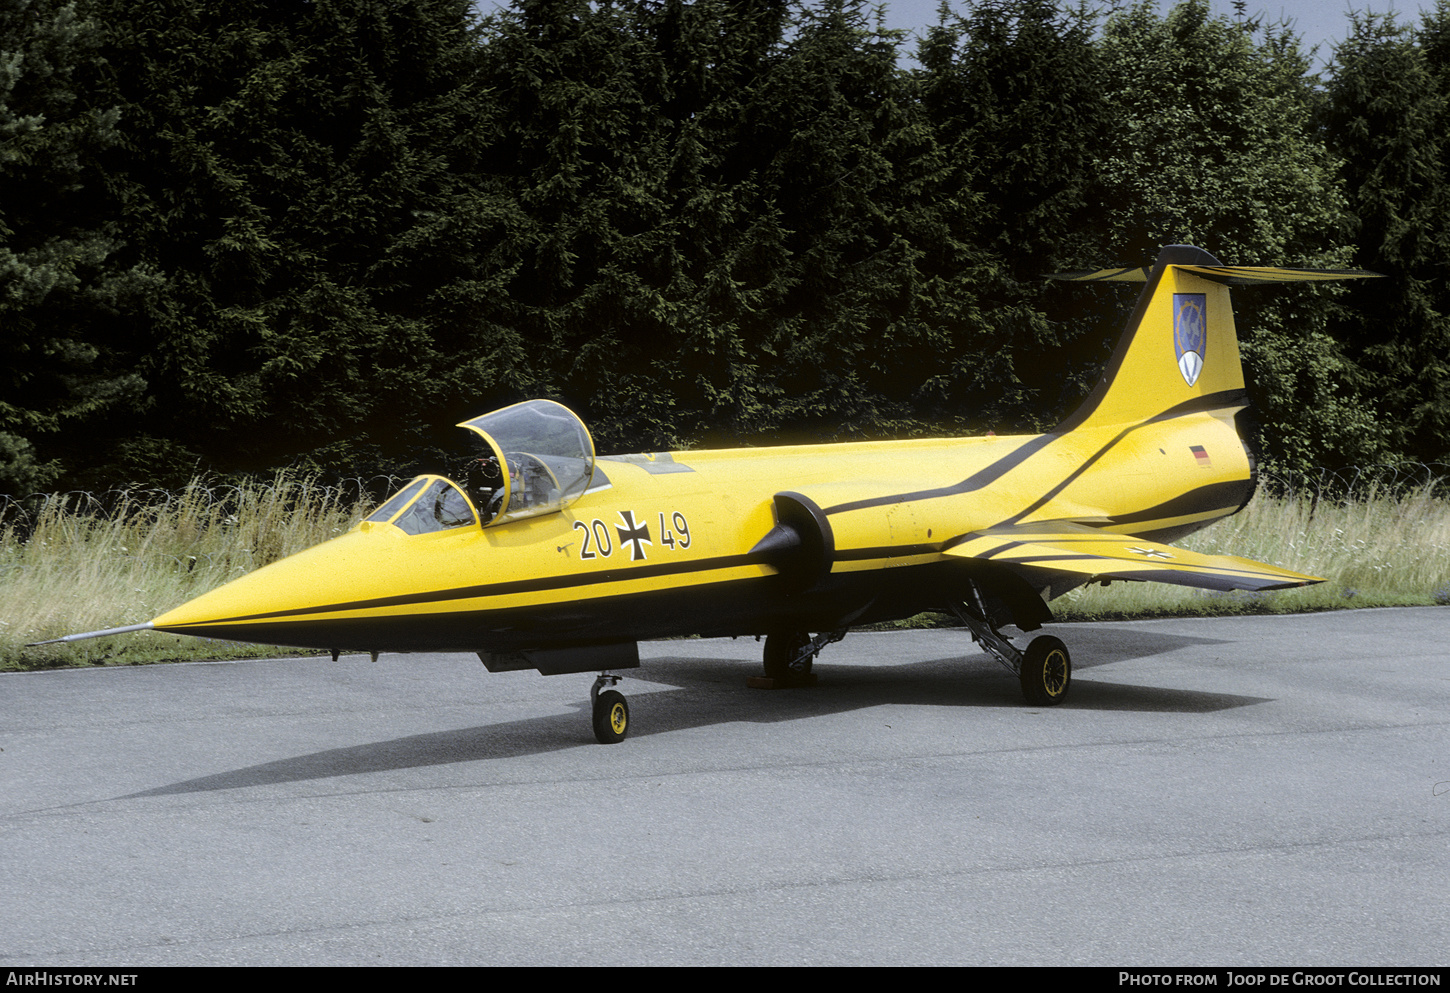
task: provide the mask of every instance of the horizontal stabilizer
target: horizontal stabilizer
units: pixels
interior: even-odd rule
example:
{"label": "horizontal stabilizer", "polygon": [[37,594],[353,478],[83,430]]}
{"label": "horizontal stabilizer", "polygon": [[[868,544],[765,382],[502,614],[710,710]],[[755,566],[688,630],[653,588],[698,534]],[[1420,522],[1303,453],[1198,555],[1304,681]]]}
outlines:
{"label": "horizontal stabilizer", "polygon": [[1105,281],[1134,282],[1147,282],[1149,272],[1149,268],[1125,267],[1115,267],[1103,269],[1078,271],[1048,274],[1045,278],[1061,281],[1090,282]]}
{"label": "horizontal stabilizer", "polygon": [[1080,575],[1088,579],[1112,579],[1157,582],[1222,591],[1233,590],[1261,591],[1314,584],[1324,580],[1240,557],[1197,553],[1167,545],[1066,522],[1047,523],[990,529],[969,534],[944,552],[950,556]]}
{"label": "horizontal stabilizer", "polygon": [[[1268,267],[1213,266],[1189,264],[1175,264],[1179,269],[1196,274],[1211,281],[1234,286],[1296,282],[1312,282],[1368,278],[1383,278],[1381,274],[1363,270],[1347,269],[1303,269]],[[1127,267],[1117,267],[1095,270],[1051,274],[1046,278],[1064,281],[1089,282],[1105,281],[1146,282],[1150,272],[1149,268]]]}

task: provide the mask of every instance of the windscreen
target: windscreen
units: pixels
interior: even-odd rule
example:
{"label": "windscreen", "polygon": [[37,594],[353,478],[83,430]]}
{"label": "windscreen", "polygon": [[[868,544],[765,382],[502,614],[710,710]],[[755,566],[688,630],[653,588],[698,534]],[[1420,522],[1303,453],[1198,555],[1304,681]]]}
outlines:
{"label": "windscreen", "polygon": [[477,521],[473,508],[463,493],[450,481],[440,476],[422,476],[412,481],[365,520],[370,522],[391,523],[410,535],[429,533],[474,525]]}

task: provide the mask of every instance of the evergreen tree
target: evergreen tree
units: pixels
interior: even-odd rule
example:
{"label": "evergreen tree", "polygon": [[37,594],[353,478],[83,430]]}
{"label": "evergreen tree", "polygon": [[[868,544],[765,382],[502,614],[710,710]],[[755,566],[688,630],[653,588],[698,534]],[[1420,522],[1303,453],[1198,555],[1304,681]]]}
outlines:
{"label": "evergreen tree", "polygon": [[12,0],[0,7],[0,492],[26,492],[54,480],[60,466],[37,455],[33,440],[45,441],[75,422],[102,417],[138,393],[144,383],[90,331],[146,292],[151,281],[143,268],[124,269],[115,260],[121,228],[101,193],[105,185],[96,164],[96,154],[117,141],[117,109],[88,104],[76,80],[82,67],[98,59],[99,32],[94,22],[77,16],[74,5],[47,0]]}
{"label": "evergreen tree", "polygon": [[1365,395],[1373,397],[1396,454],[1421,461],[1450,460],[1450,290],[1443,275],[1450,255],[1450,47],[1450,3],[1441,0],[1416,29],[1397,23],[1392,16],[1354,15],[1352,33],[1338,49],[1325,120],[1330,148],[1342,158],[1357,230],[1356,264],[1388,276],[1352,288],[1343,319],[1335,324],[1362,370]]}
{"label": "evergreen tree", "polygon": [[953,15],[944,4],[940,23],[926,34],[919,49],[923,104],[952,165],[952,185],[977,202],[972,240],[1000,260],[975,291],[983,297],[984,312],[953,372],[979,400],[981,418],[999,428],[1045,429],[1088,391],[1110,345],[1103,329],[1116,321],[1116,311],[1103,296],[1048,286],[1042,277],[1051,272],[1097,265],[1101,260],[1095,233],[1104,221],[1094,181],[1094,159],[1113,123],[1113,109],[1103,95],[1101,59],[1094,38],[1098,22],[1087,9],[1048,0],[985,0],[967,5],[964,15]]}
{"label": "evergreen tree", "polygon": [[777,325],[761,331],[773,358],[768,370],[777,425],[814,434],[892,434],[952,426],[979,412],[981,399],[959,375],[943,374],[943,366],[970,349],[972,330],[981,324],[977,299],[984,266],[969,240],[978,204],[953,182],[951,161],[922,109],[916,81],[897,67],[900,38],[870,24],[862,4],[825,4],[818,10],[805,8],[775,67],[744,93],[742,125],[730,157],[752,168],[747,215],[772,220],[769,248],[755,264],[757,285],[773,276],[778,290],[771,316]]}
{"label": "evergreen tree", "polygon": [[15,0],[0,9],[0,351],[0,489],[41,485],[65,462],[72,482],[102,482],[123,473],[173,483],[201,465],[234,470],[290,463],[369,472],[430,447],[455,448],[452,422],[529,396],[552,396],[580,409],[603,449],[982,428],[1044,429],[1087,392],[1123,318],[1098,295],[1041,283],[1051,270],[1149,260],[1163,243],[1195,242],[1231,264],[1349,265],[1349,223],[1336,154],[1362,222],[1358,263],[1396,278],[1354,289],[1340,319],[1324,289],[1237,293],[1250,386],[1276,463],[1291,467],[1376,460],[1397,447],[1424,459],[1446,453],[1446,303],[1440,279],[1450,0],[1443,0],[1414,35],[1369,17],[1341,51],[1325,110],[1294,35],[1247,19],[1210,18],[1205,0],[1188,0],[1165,17],[1143,2],[1105,19],[1057,0],[980,0],[942,18],[919,47],[920,70],[900,68],[901,34],[883,30],[860,0],[621,0],[522,0],[476,26],[465,0]]}
{"label": "evergreen tree", "polygon": [[[130,124],[104,160],[131,239],[122,256],[163,274],[167,285],[148,313],[131,315],[125,346],[151,387],[141,421],[93,437],[136,465],[186,461],[186,451],[205,454],[214,466],[259,468],[291,459],[344,437],[398,452],[418,445],[470,375],[489,383],[479,336],[503,348],[490,300],[510,263],[490,256],[492,233],[508,224],[508,206],[472,177],[491,127],[485,102],[475,85],[477,51],[467,0],[322,0],[281,3],[252,0],[90,0],[94,18],[107,25],[106,68],[90,81]],[[334,448],[313,460],[348,460]]]}
{"label": "evergreen tree", "polygon": [[825,433],[909,428],[932,402],[931,368],[963,306],[956,292],[971,261],[955,238],[960,204],[946,192],[944,162],[918,112],[910,82],[895,66],[899,39],[870,26],[859,4],[829,4],[819,11],[779,1],[592,5],[566,0],[529,0],[500,16],[490,30],[487,77],[511,129],[490,170],[510,177],[529,223],[517,232],[521,265],[510,298],[561,398],[581,406],[603,446],[730,440],[783,431]]}
{"label": "evergreen tree", "polygon": [[[1101,42],[1106,96],[1122,115],[1096,158],[1102,199],[1111,208],[1098,232],[1105,261],[1143,264],[1165,243],[1195,243],[1227,263],[1338,267],[1349,263],[1346,206],[1333,157],[1325,150],[1314,119],[1314,80],[1296,37],[1281,28],[1261,28],[1210,17],[1206,0],[1188,0],[1161,18],[1151,4],[1143,3],[1110,17]],[[1355,372],[1325,328],[1333,307],[1333,290],[1277,288],[1271,291],[1237,291],[1235,298],[1249,389],[1263,430],[1264,453],[1274,465],[1295,469],[1371,462],[1385,455],[1385,435],[1355,388]]]}
{"label": "evergreen tree", "polygon": [[[484,169],[504,185],[522,220],[507,234],[518,264],[507,287],[507,307],[522,346],[521,364],[531,369],[535,391],[558,397],[587,415],[599,446],[608,450],[632,434],[657,444],[671,442],[678,343],[672,338],[681,320],[676,302],[665,295],[675,269],[673,219],[665,183],[670,151],[661,129],[658,101],[648,96],[666,83],[663,65],[626,7],[562,0],[524,0],[486,22],[483,76],[506,126],[488,151]],[[495,399],[509,403],[528,396],[521,382],[516,393]]]}

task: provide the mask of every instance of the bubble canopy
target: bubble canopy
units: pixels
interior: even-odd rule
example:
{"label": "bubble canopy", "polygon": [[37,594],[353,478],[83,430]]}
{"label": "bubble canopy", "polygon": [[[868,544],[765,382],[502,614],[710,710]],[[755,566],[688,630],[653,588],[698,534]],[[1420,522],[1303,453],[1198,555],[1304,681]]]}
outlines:
{"label": "bubble canopy", "polygon": [[366,519],[372,523],[393,523],[412,535],[481,523],[485,527],[565,509],[588,489],[595,472],[595,453],[591,436],[581,420],[563,404],[533,399],[458,424],[476,433],[484,442],[484,453],[466,466],[458,484],[440,476],[419,476]]}

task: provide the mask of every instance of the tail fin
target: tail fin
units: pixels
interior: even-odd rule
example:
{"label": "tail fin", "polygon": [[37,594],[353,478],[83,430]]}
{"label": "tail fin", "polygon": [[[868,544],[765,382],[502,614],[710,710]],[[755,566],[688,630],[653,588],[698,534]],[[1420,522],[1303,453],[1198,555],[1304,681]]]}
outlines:
{"label": "tail fin", "polygon": [[1245,407],[1247,400],[1229,293],[1229,286],[1374,277],[1379,274],[1358,270],[1322,270],[1224,266],[1210,254],[1193,246],[1165,245],[1152,268],[1122,268],[1055,275],[1049,278],[1082,282],[1105,281],[1147,282],[1101,381],[1066,425],[1072,427],[1143,422],[1170,411]]}

